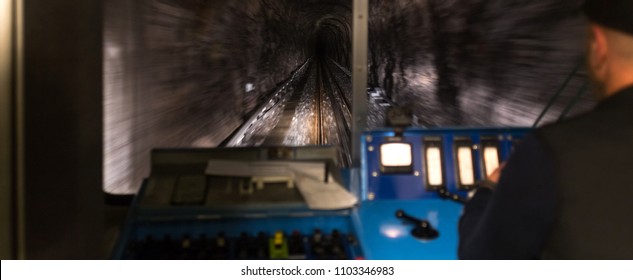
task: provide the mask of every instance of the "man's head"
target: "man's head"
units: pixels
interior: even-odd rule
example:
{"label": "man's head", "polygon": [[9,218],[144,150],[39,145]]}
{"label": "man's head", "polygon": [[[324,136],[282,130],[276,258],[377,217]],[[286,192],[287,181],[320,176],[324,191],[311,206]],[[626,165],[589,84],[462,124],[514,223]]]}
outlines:
{"label": "man's head", "polygon": [[633,86],[633,0],[587,0],[585,4],[585,12],[590,22],[589,32],[588,61],[590,71],[600,98],[607,97],[628,86]]}

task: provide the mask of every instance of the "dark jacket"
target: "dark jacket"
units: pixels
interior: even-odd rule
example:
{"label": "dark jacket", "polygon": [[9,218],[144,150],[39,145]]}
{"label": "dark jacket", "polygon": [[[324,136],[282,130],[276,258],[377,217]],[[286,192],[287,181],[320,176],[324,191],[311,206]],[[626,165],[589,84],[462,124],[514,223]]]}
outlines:
{"label": "dark jacket", "polygon": [[480,189],[466,206],[460,222],[459,257],[465,259],[531,259],[544,258],[567,259],[633,259],[633,87],[629,87],[601,102],[593,111],[563,122],[546,126],[537,130],[525,138],[508,161],[495,192]]}

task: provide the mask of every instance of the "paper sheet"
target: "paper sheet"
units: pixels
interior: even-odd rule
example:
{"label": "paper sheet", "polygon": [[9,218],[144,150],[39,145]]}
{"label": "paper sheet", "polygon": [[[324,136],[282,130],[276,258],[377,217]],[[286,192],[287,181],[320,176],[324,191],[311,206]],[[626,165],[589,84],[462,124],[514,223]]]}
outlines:
{"label": "paper sheet", "polygon": [[330,180],[327,183],[322,181],[316,180],[311,177],[298,172],[295,175],[298,189],[306,201],[310,209],[319,210],[334,210],[350,208],[354,206],[359,200],[349,192],[335,180]]}

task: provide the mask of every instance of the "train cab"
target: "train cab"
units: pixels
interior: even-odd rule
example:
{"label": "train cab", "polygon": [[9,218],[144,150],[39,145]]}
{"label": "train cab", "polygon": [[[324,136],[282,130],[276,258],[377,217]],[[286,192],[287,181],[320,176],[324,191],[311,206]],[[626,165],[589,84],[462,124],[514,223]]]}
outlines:
{"label": "train cab", "polygon": [[493,3],[489,1],[370,1],[366,0],[258,1],[97,1],[59,0],[65,4],[34,4],[27,0],[2,1],[1,65],[0,110],[0,257],[12,259],[108,259],[125,260],[453,260],[458,258],[460,218],[475,189],[512,157],[516,147],[542,123],[552,123],[590,110],[597,102],[587,95],[591,73],[583,70],[585,46],[580,3]]}

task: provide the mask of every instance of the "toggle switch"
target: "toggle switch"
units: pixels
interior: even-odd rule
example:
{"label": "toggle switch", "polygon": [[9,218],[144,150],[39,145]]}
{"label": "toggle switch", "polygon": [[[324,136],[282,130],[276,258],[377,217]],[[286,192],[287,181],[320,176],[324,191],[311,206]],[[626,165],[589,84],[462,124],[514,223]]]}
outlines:
{"label": "toggle switch", "polygon": [[416,218],[411,216],[407,214],[402,210],[396,210],[396,217],[405,220],[406,222],[413,223],[414,227],[411,232],[412,236],[418,239],[425,240],[433,240],[439,236],[439,232],[435,229],[432,226],[428,221],[421,219]]}

